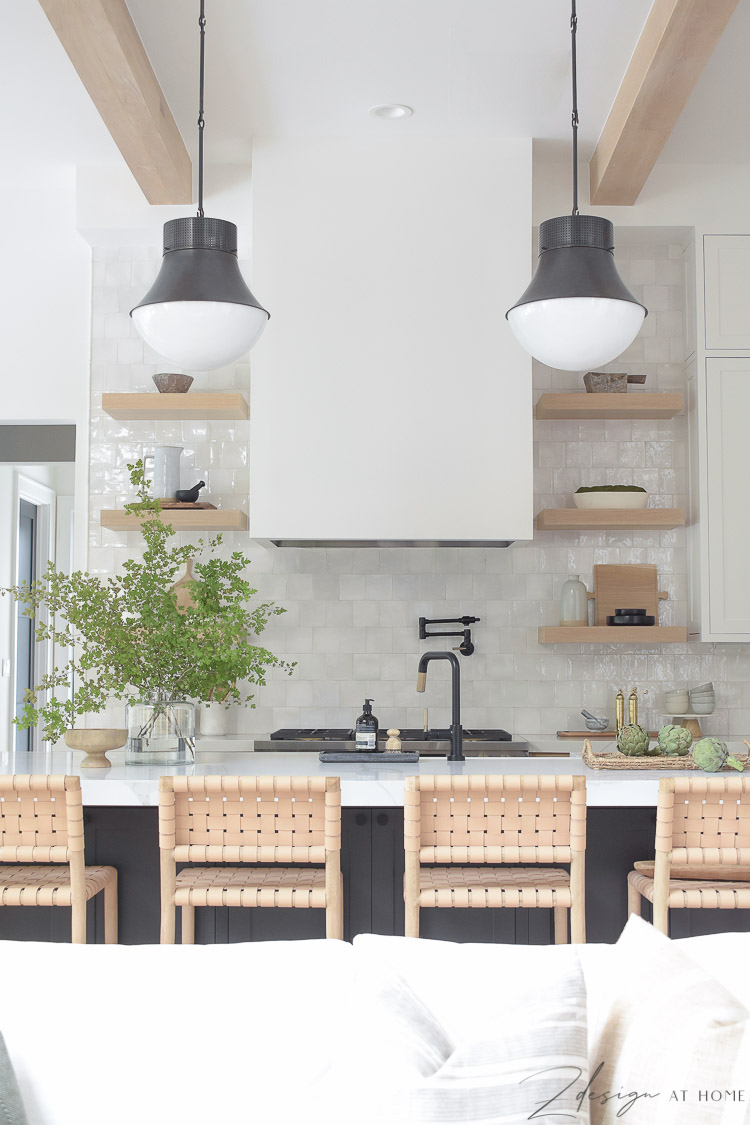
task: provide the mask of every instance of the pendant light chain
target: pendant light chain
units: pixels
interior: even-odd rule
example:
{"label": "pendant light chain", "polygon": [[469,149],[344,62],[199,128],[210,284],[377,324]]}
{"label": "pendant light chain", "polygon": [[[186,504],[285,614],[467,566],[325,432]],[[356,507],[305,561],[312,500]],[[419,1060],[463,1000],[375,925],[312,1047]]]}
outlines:
{"label": "pendant light chain", "polygon": [[199,20],[200,38],[199,102],[198,129],[198,217],[204,217],[203,196],[203,166],[204,162],[203,149],[204,127],[204,88],[205,66],[205,0],[201,0]]}
{"label": "pendant light chain", "polygon": [[577,86],[577,66],[576,43],[577,23],[576,0],[572,0],[570,26],[571,32],[572,76],[572,122],[573,144],[573,204],[572,215],[579,215],[578,194],[578,128],[579,124]]}

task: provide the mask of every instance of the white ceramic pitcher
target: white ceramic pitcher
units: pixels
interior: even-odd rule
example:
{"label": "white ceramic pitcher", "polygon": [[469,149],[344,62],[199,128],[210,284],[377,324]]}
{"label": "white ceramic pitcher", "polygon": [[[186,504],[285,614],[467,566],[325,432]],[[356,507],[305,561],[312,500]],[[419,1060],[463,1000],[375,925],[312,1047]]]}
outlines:
{"label": "white ceramic pitcher", "polygon": [[181,486],[181,480],[180,461],[183,448],[178,446],[158,445],[154,447],[153,457],[147,457],[143,461],[153,460],[153,497],[159,499],[175,499],[175,495]]}

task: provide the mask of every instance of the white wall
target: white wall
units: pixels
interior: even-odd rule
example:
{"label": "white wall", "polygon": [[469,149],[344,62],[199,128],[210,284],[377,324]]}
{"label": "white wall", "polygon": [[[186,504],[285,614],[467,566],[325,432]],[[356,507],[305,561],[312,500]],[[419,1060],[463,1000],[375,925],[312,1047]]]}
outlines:
{"label": "white wall", "polygon": [[[720,233],[743,233],[750,228],[748,197],[750,193],[750,165],[668,164],[657,162],[635,205],[615,207],[591,206],[589,202],[589,184],[588,169],[582,164],[580,182],[580,211],[600,215],[614,222],[616,242],[618,226],[693,226],[698,229]],[[546,219],[569,212],[571,193],[570,162],[550,163],[537,158],[534,163],[533,192],[533,221],[535,225]]]}
{"label": "white wall", "polygon": [[[170,220],[194,214],[196,209],[190,205],[154,206],[149,204],[128,168],[121,162],[116,165],[92,165],[79,167],[77,171],[76,224],[79,231],[90,245],[99,247],[152,246],[160,260],[163,244],[163,224]],[[205,167],[205,209],[207,215],[233,222],[237,227],[239,257],[248,254],[251,232],[251,168],[245,164],[221,165],[212,164]]]}
{"label": "white wall", "polygon": [[[0,337],[3,343],[3,376],[2,422],[63,422],[76,424],[76,508],[85,513],[87,498],[91,282],[91,251],[75,229],[75,169],[51,165],[30,170],[11,163],[0,178],[0,210],[12,219],[5,222],[3,241],[4,268],[0,274]],[[76,564],[85,567],[87,542],[84,519],[79,520],[76,532]]]}

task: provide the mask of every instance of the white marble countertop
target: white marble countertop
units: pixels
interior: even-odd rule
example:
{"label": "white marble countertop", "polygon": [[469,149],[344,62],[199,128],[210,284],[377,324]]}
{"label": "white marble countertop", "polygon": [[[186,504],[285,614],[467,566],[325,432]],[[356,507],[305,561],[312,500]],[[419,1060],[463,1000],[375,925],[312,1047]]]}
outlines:
{"label": "white marble countertop", "polygon": [[[404,779],[416,773],[437,774],[584,774],[587,781],[587,803],[593,807],[622,807],[655,806],[660,777],[682,775],[682,771],[593,771],[581,763],[579,743],[531,737],[532,748],[537,752],[566,750],[571,757],[493,758],[468,758],[464,763],[449,763],[443,758],[428,758],[419,763],[368,763],[322,764],[315,753],[253,752],[251,739],[243,745],[235,739],[231,750],[221,740],[200,740],[195,762],[191,765],[151,767],[125,764],[123,750],[108,752],[113,764],[109,769],[81,769],[82,754],[60,748],[35,754],[7,752],[0,753],[0,773],[33,773],[78,774],[82,780],[83,804],[101,806],[154,806],[158,804],[158,779],[161,774],[205,775],[216,774],[340,776],[343,806],[382,807],[402,807]],[[601,741],[594,746],[597,753],[614,750],[614,743]],[[745,752],[744,744],[731,742],[729,750]]]}

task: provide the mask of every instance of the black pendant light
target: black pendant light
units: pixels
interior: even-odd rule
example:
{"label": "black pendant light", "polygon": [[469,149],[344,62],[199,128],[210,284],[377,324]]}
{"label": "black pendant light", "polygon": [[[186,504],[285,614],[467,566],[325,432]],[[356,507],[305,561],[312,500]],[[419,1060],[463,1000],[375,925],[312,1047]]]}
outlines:
{"label": "black pendant light", "polygon": [[174,365],[189,370],[210,370],[233,362],[249,351],[260,336],[270,316],[256,300],[242,277],[237,258],[237,227],[229,221],[205,217],[203,203],[203,164],[205,45],[205,0],[201,0],[199,21],[200,37],[200,61],[198,139],[198,216],[172,220],[164,224],[164,249],[162,266],[152,287],[131,313],[138,332],[153,350]]}
{"label": "black pendant light", "polygon": [[526,351],[548,366],[559,369],[583,371],[609,363],[624,351],[637,335],[647,311],[628,290],[618,273],[614,259],[614,228],[610,221],[599,216],[578,214],[578,127],[576,39],[577,29],[576,1],[572,0],[571,12],[573,175],[573,212],[540,223],[538,264],[530,285],[506,315],[514,334]]}

